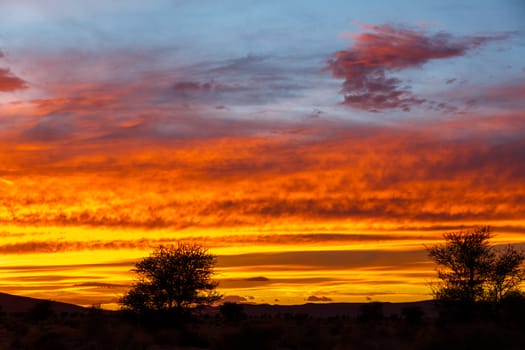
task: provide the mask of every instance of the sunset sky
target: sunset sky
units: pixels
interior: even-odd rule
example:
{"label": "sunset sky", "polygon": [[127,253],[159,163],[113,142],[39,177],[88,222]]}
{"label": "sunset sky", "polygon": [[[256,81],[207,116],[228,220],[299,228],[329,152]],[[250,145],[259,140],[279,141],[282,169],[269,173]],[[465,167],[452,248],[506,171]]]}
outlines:
{"label": "sunset sky", "polygon": [[217,277],[226,300],[262,303],[298,304],[310,301],[413,301],[431,298],[428,284],[435,278],[434,266],[426,256],[425,247],[439,242],[443,233],[488,223],[494,229],[495,243],[525,245],[525,3],[521,0],[350,1],[240,0],[212,1],[0,0],[0,292],[113,308],[133,279],[132,264],[155,248],[182,240],[202,244],[218,256]]}

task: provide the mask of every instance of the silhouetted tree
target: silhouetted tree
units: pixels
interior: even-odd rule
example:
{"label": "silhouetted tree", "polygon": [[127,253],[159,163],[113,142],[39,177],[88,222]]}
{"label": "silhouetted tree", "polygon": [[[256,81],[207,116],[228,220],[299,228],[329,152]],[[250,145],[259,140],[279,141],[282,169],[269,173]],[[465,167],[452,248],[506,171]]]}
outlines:
{"label": "silhouetted tree", "polygon": [[512,246],[508,245],[505,250],[495,259],[490,276],[489,282],[490,286],[489,292],[492,300],[500,303],[509,295],[513,295],[520,294],[519,286],[525,279],[525,275],[522,264],[525,259],[525,254],[522,252],[516,251]]}
{"label": "silhouetted tree", "polygon": [[121,300],[123,310],[129,310],[139,313],[144,313],[154,311],[163,311],[173,315],[181,316],[189,314],[196,308],[208,305],[220,300],[221,296],[215,290],[218,284],[212,277],[214,273],[213,269],[217,259],[200,245],[180,243],[175,247],[171,246],[167,247],[161,246],[152,252],[150,256],[143,259],[135,264],[133,271],[138,274],[138,280]]}
{"label": "silhouetted tree", "polygon": [[487,281],[491,266],[494,260],[494,254],[488,241],[492,236],[491,232],[489,227],[482,227],[471,231],[446,233],[444,235],[446,243],[442,245],[437,245],[429,249],[429,256],[441,267],[437,271],[441,283],[434,291],[436,298],[442,300],[460,301],[470,304],[476,301],[483,299],[484,295],[483,285]]}
{"label": "silhouetted tree", "polygon": [[466,306],[471,305],[479,301],[493,301],[500,302],[506,294],[519,288],[519,284],[523,279],[523,270],[521,265],[525,258],[524,254],[509,246],[506,250],[498,252],[489,242],[493,235],[489,226],[483,226],[472,230],[444,234],[445,244],[439,244],[428,249],[428,254],[439,267],[437,271],[440,282],[433,290],[435,296],[438,300],[458,302]]}

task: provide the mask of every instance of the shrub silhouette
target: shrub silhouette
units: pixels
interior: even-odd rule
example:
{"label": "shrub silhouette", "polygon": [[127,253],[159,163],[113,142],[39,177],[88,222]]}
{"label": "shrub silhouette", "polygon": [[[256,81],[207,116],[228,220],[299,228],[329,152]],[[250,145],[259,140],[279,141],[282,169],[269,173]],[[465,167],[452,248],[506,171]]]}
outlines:
{"label": "shrub silhouette", "polygon": [[500,318],[507,323],[516,324],[521,326],[519,327],[525,328],[525,294],[521,292],[514,292],[508,294],[502,302],[500,312]]}
{"label": "shrub silhouette", "polygon": [[230,322],[237,322],[245,318],[246,318],[246,314],[244,313],[244,309],[242,305],[237,303],[231,302],[226,302],[220,306],[219,310],[221,315],[225,321]]}
{"label": "shrub silhouette", "polygon": [[375,322],[380,321],[384,318],[383,309],[383,303],[375,301],[364,304],[362,304],[359,309],[359,313],[358,314],[357,319],[362,322]]}
{"label": "shrub silhouette", "polygon": [[54,332],[46,332],[42,334],[34,341],[33,346],[34,349],[45,350],[66,350],[67,348],[62,339],[61,335]]}
{"label": "shrub silhouette", "polygon": [[129,310],[141,314],[161,313],[169,318],[187,316],[191,314],[193,310],[213,303],[221,299],[215,290],[218,284],[212,277],[214,273],[213,268],[217,259],[200,245],[179,243],[177,246],[159,247],[149,256],[136,263],[133,271],[138,274],[138,280],[120,301],[123,310]]}
{"label": "shrub silhouette", "polygon": [[256,325],[250,324],[242,326],[232,333],[224,334],[221,345],[219,344],[218,348],[223,349],[229,349],[233,350],[242,349],[262,350],[275,349],[277,344],[281,339],[283,331],[281,328],[273,324]]}
{"label": "shrub silhouette", "polygon": [[29,311],[27,315],[28,320],[32,322],[39,322],[47,320],[56,314],[52,308],[52,302],[48,300],[44,300],[35,304]]}
{"label": "shrub silhouette", "polygon": [[415,306],[406,306],[401,309],[401,313],[404,319],[407,323],[412,325],[416,325],[421,323],[425,314],[421,307]]}

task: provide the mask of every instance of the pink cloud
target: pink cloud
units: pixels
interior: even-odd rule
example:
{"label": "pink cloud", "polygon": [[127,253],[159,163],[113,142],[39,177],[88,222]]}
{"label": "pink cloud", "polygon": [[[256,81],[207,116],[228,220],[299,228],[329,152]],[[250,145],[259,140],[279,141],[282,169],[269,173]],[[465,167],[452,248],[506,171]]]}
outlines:
{"label": "pink cloud", "polygon": [[491,36],[472,36],[456,37],[447,33],[428,34],[423,30],[385,24],[378,26],[368,26],[362,27],[367,31],[363,33],[352,35],[353,43],[350,48],[334,53],[327,63],[329,69],[334,77],[344,79],[341,91],[344,95],[344,104],[360,109],[372,111],[378,111],[388,109],[400,109],[408,111],[411,107],[424,104],[426,100],[418,97],[412,93],[410,86],[398,78],[389,76],[390,73],[409,68],[419,67],[432,60],[463,56],[469,52],[491,41],[507,39],[508,34],[503,34]]}
{"label": "pink cloud", "polygon": [[[9,69],[0,68],[0,92],[10,92],[18,90],[26,89],[28,87],[26,82],[22,79],[11,73]],[[1,58],[3,54],[0,53]]]}

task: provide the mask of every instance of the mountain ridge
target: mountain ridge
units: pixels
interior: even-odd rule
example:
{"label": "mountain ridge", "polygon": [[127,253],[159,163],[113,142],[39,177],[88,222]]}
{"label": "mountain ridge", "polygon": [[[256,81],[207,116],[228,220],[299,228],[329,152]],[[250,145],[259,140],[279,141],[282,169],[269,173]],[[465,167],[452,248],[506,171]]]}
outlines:
{"label": "mountain ridge", "polygon": [[[268,315],[273,316],[291,314],[306,314],[314,317],[357,316],[363,306],[371,302],[334,302],[314,303],[310,302],[304,304],[290,305],[241,303],[244,312],[249,316],[255,316]],[[53,300],[36,298],[11,294],[0,292],[0,311],[9,313],[22,312],[28,312],[36,305],[43,302],[50,302],[51,309],[57,312],[77,312],[86,311],[87,308],[77,305]],[[424,301],[406,302],[381,302],[383,315],[387,317],[401,315],[404,308],[411,307],[418,307],[428,316],[433,316],[436,314],[435,307],[435,301],[431,300],[422,300]],[[219,307],[210,307],[205,312],[215,313],[219,311]]]}
{"label": "mountain ridge", "polygon": [[31,297],[16,295],[0,292],[0,311],[10,313],[24,312],[28,312],[37,305],[44,302],[50,302],[50,307],[53,311],[58,312],[79,312],[87,309],[78,305],[57,301],[46,299],[40,299]]}

